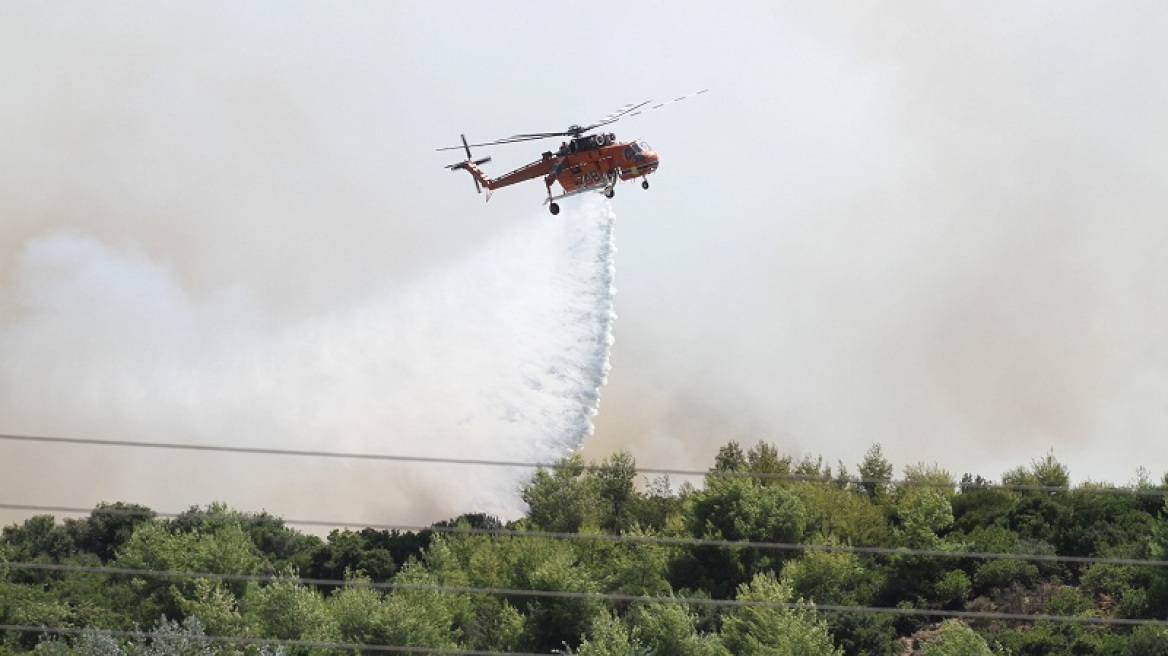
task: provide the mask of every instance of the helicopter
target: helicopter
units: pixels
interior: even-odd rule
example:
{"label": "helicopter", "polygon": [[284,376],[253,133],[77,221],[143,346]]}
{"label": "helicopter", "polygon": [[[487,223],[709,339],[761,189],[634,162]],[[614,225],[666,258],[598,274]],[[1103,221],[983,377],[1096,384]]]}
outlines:
{"label": "helicopter", "polygon": [[[450,170],[468,170],[472,176],[477,191],[481,194],[484,186],[487,190],[487,201],[494,190],[542,177],[547,191],[545,203],[552,215],[557,215],[561,208],[556,201],[585,192],[596,191],[611,199],[614,195],[616,183],[640,178],[642,189],[649,189],[648,175],[656,171],[660,162],[659,154],[643,140],[618,141],[614,132],[592,132],[622,119],[657,109],[690,97],[681,97],[645,109],[652,101],[626,105],[596,122],[583,126],[575,124],[562,131],[519,134],[489,142],[469,144],[465,136],[460,134],[463,145],[441,148],[437,151],[464,150],[467,159],[445,166]],[[479,167],[491,161],[490,156],[475,160],[470,148],[525,142],[567,136],[556,151],[544,151],[539,159],[495,178],[488,177]],[[563,193],[555,195],[552,189],[554,183],[559,183]],[[691,95],[699,95],[708,91],[704,89]]]}

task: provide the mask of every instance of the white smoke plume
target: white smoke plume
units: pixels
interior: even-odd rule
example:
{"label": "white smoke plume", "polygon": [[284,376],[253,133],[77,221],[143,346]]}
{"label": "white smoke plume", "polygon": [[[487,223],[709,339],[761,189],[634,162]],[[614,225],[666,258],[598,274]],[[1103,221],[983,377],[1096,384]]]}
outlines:
{"label": "white smoke plume", "polygon": [[[18,255],[8,285],[0,290],[0,415],[7,433],[420,456],[548,462],[578,447],[590,432],[607,372],[613,318],[613,215],[606,201],[590,200],[568,205],[560,216],[531,218],[465,258],[343,311],[297,321],[273,321],[239,288],[194,295],[166,265],[131,247],[109,244],[82,232],[56,232],[28,240]],[[9,502],[81,505],[124,499],[167,511],[220,499],[246,510],[267,509],[288,518],[381,522],[424,522],[471,510],[513,515],[519,511],[518,485],[530,471],[459,466],[311,460],[287,457],[196,454],[139,449],[63,448],[5,443],[0,468],[0,497]]]}

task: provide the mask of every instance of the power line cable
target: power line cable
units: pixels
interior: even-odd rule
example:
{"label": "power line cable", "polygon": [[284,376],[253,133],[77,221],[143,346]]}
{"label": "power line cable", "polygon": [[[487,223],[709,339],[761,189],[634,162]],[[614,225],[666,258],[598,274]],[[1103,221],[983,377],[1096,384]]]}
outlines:
{"label": "power line cable", "polygon": [[[1158,560],[1112,557],[997,552],[824,544],[820,543],[756,541],[627,534],[551,532],[464,526],[430,526],[383,524],[368,525],[320,520],[298,520],[259,515],[238,515],[226,516],[214,513],[166,513],[151,511],[155,517],[174,519],[182,517],[197,519],[235,519],[241,521],[254,521],[277,520],[285,524],[337,528],[358,527],[389,531],[430,532],[451,535],[473,535],[501,537],[558,539],[567,540],[623,542],[654,545],[726,548],[747,548],[780,551],[809,551],[896,556],[910,556],[986,560],[1012,560],[1053,563],[1096,564],[1160,567],[1168,566],[1168,560]],[[0,503],[0,509],[79,513],[98,512],[129,516],[147,516],[146,511],[111,508],[100,508],[92,510],[69,507]]]}
{"label": "power line cable", "polygon": [[553,599],[563,599],[631,603],[669,603],[726,608],[755,607],[819,612],[864,613],[968,619],[1035,622],[1042,621],[1102,625],[1133,626],[1168,626],[1168,620],[1137,619],[980,611],[967,611],[858,605],[819,604],[757,600],[721,599],[615,593],[522,589],[486,586],[356,581],[263,575],[198,572],[181,572],[145,569],[38,563],[15,563],[0,561],[0,568],[19,570],[96,573],[110,575],[271,583],[294,583],[303,585],[365,587],[377,589]]}
{"label": "power line cable", "polygon": [[[142,448],[265,455],[382,461],[440,465],[477,466],[528,469],[578,469],[582,471],[610,471],[613,467],[600,464],[553,463],[425,456],[263,448],[257,447],[181,443],[172,443],[0,434],[0,440],[107,447]],[[1118,494],[1138,496],[1168,496],[1168,487],[1102,487],[1084,486],[1080,487],[980,482],[946,482],[911,479],[832,477],[791,473],[708,470],[691,470],[674,468],[636,467],[635,473],[667,476],[744,478],[844,485],[876,485],[894,487],[932,487],[964,491],[998,489],[1029,492],[1084,494]]]}

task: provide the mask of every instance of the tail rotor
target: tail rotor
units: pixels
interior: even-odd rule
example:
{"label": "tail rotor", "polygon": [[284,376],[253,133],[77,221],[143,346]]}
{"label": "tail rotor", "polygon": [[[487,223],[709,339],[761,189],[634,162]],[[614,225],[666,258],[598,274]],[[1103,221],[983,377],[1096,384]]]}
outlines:
{"label": "tail rotor", "polygon": [[[490,162],[492,158],[489,156],[484,158],[474,159],[467,141],[465,135],[460,135],[467,158],[467,160],[446,166],[450,170],[460,170],[464,169],[469,170],[470,165],[478,166]],[[482,190],[478,178],[472,175],[472,178],[477,192],[481,194]]]}

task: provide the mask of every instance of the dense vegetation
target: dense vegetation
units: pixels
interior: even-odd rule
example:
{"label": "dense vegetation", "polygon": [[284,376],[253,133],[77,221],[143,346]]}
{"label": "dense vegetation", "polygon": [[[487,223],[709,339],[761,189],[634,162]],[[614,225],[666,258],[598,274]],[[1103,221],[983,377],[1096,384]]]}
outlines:
{"label": "dense vegetation", "polygon": [[897,654],[915,644],[922,654],[1168,654],[1168,629],[1155,623],[1121,624],[1113,619],[1164,620],[1168,612],[1168,567],[1161,566],[1168,544],[1164,489],[1142,476],[1130,494],[1085,484],[1071,489],[1067,469],[1050,456],[1003,474],[1001,486],[967,475],[959,482],[935,466],[909,466],[898,482],[877,445],[868,451],[853,476],[818,459],[791,460],[764,442],[746,450],[733,442],[721,449],[703,485],[673,488],[666,477],[638,484],[635,461],[625,452],[589,467],[576,455],[534,475],[522,489],[528,515],[506,525],[487,515],[466,515],[419,533],[367,529],[334,531],[323,539],[292,529],[279,518],[211,505],[165,520],[141,505],[101,504],[88,517],[60,522],[45,514],[2,529],[0,566],[0,654],[34,651],[53,654],[318,653],[340,650],[339,644],[418,646],[458,651],[567,652],[578,654]]}

